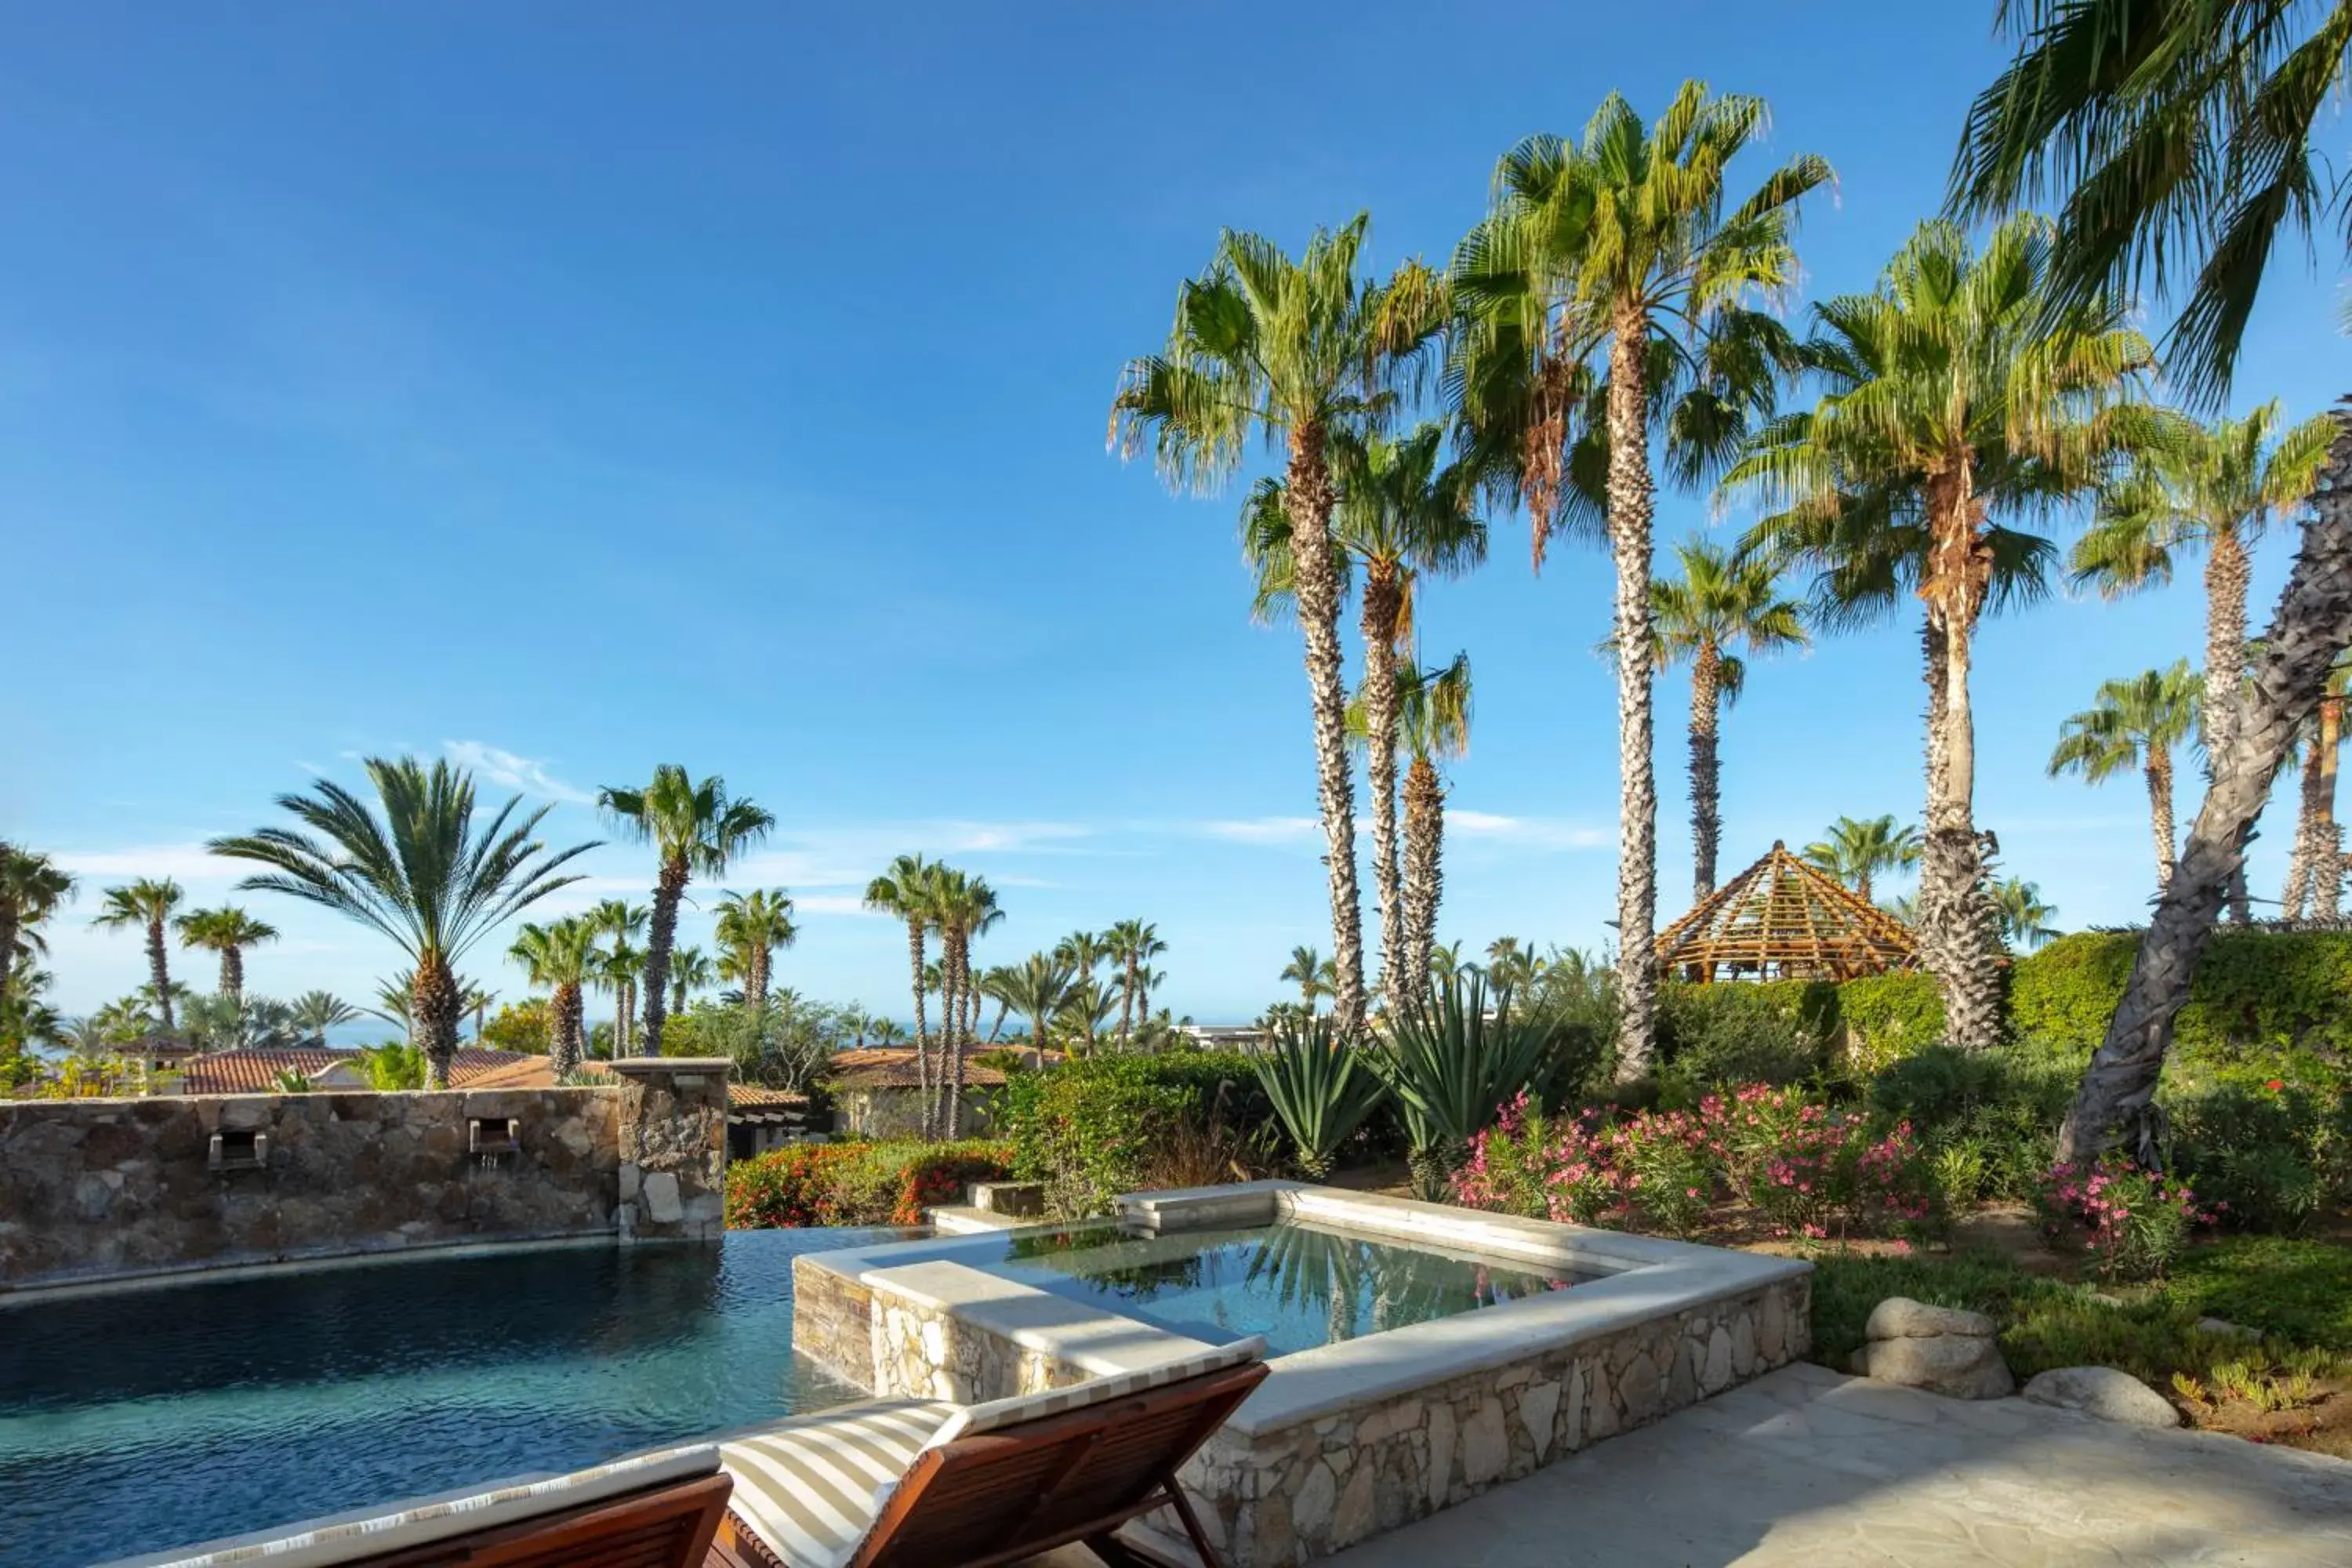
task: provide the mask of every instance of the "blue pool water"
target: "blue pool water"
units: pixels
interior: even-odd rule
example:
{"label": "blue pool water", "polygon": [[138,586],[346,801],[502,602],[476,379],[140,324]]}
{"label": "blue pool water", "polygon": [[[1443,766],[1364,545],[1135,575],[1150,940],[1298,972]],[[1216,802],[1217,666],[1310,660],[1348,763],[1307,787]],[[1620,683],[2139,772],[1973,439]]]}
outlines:
{"label": "blue pool water", "polygon": [[1265,1226],[1178,1231],[1158,1236],[1105,1224],[1012,1233],[993,1250],[964,1242],[932,1252],[909,1251],[907,1262],[940,1256],[1216,1343],[1262,1333],[1272,1355],[1282,1355],[1566,1288],[1597,1278],[1596,1273],[1549,1271],[1390,1241],[1336,1227],[1286,1221]]}
{"label": "blue pool water", "polygon": [[578,1468],[632,1450],[859,1396],[791,1352],[791,1261],[797,1253],[891,1238],[889,1232],[804,1230],[730,1233],[722,1247],[569,1248],[466,1258],[413,1260],[201,1283],[0,1308],[0,1566],[51,1568],[172,1546],[527,1471]]}

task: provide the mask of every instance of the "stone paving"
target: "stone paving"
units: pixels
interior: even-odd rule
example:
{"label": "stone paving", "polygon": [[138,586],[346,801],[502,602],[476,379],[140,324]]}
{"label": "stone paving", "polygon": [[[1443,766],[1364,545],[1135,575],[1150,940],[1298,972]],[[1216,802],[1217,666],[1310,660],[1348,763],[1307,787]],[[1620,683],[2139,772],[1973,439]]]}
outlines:
{"label": "stone paving", "polygon": [[1327,1560],[1337,1568],[1704,1568],[1732,1564],[1819,1568],[1888,1564],[1907,1568],[2041,1568],[2047,1565],[2235,1564],[2237,1568],[2342,1568],[2352,1563],[2352,1463],[2215,1435],[2129,1428],[2017,1400],[1959,1402],[1797,1364]]}

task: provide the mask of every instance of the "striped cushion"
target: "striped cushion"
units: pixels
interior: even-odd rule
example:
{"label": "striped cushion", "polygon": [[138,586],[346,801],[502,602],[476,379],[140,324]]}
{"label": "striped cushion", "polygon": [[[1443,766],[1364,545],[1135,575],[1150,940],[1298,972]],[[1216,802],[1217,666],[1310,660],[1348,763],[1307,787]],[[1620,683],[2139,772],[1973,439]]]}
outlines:
{"label": "striped cushion", "polygon": [[942,1402],[878,1399],[803,1415],[719,1447],[721,1465],[735,1481],[730,1510],[778,1557],[793,1568],[838,1568],[850,1560],[919,1452],[937,1430],[961,1413],[956,1405]]}
{"label": "striped cushion", "polygon": [[1034,1394],[992,1401],[966,1407],[930,1438],[926,1447],[940,1447],[960,1436],[982,1433],[1059,1415],[1262,1359],[1267,1346],[1262,1336],[1251,1336],[1232,1343],[1131,1371]]}
{"label": "striped cushion", "polygon": [[572,1509],[663,1484],[712,1474],[719,1467],[719,1449],[702,1444],[630,1456],[593,1468],[553,1477],[529,1478],[359,1510],[196,1546],[121,1560],[109,1568],[223,1568],[249,1563],[266,1564],[268,1568],[324,1568]]}

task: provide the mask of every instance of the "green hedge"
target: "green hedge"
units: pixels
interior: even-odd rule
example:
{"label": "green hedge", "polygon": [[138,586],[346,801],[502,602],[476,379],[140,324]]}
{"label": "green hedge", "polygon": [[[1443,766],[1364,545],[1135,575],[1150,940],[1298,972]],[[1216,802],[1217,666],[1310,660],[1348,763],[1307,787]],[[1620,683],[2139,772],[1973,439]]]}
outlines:
{"label": "green hedge", "polygon": [[1278,1137],[1278,1122],[1248,1057],[1238,1053],[1183,1051],[1152,1055],[1104,1055],[1068,1062],[1047,1072],[1017,1075],[1007,1083],[999,1104],[1000,1124],[1013,1150],[1016,1175],[1048,1183],[1048,1205],[1061,1216],[1108,1213],[1118,1194],[1160,1185],[1175,1157],[1231,1129],[1244,1136]]}
{"label": "green hedge", "polygon": [[[2214,932],[2175,1027],[2176,1046],[2187,1055],[2227,1056],[2294,1047],[2340,1049],[2352,1045],[2352,933],[2231,931],[2226,928]],[[2015,964],[2011,996],[2011,1028],[2019,1038],[2059,1050],[2088,1052],[2101,1042],[2137,952],[2137,932],[2085,932],[2061,938]]]}
{"label": "green hedge", "polygon": [[935,1143],[909,1141],[790,1145],[729,1166],[726,1194],[726,1222],[733,1229],[920,1224],[929,1207],[958,1202],[968,1183],[1005,1179],[1011,1171],[1012,1152],[1007,1144],[980,1140]]}

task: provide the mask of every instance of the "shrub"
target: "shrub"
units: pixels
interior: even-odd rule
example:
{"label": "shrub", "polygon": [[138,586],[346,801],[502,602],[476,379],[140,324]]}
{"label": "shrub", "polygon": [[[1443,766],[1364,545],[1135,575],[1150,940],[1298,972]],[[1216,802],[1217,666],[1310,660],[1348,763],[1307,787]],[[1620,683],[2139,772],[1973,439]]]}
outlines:
{"label": "shrub", "polygon": [[[1106,1055],[1073,1061],[1047,1071],[1015,1076],[1003,1089],[999,1115],[1020,1178],[1045,1182],[1049,1212],[1063,1219],[1109,1213],[1119,1193],[1151,1188],[1167,1164],[1164,1156],[1183,1146],[1175,1133],[1210,1134],[1259,1160],[1280,1147],[1272,1112],[1250,1058],[1237,1053],[1184,1052],[1152,1055]],[[1269,1140],[1274,1147],[1247,1142],[1254,1134]]]}
{"label": "shrub", "polygon": [[1944,1187],[1948,1197],[1957,1199],[1958,1173],[1972,1163],[1978,1172],[1974,1197],[2028,1199],[2054,1158],[2056,1129],[2074,1093],[2075,1072],[2040,1054],[2017,1047],[1973,1054],[1937,1045],[1890,1063],[1872,1077],[1867,1087],[1868,1102],[1883,1117],[1912,1123],[1935,1161],[1949,1150],[1964,1151],[1945,1167],[1954,1184]]}
{"label": "shrub", "polygon": [[2320,1206],[2344,1152],[2338,1149],[2337,1108],[2321,1096],[2279,1079],[2255,1083],[2227,1083],[2174,1106],[2174,1165],[2234,1226],[2290,1234],[2302,1228]]}
{"label": "shrub", "polygon": [[[2175,1026],[2176,1045],[2184,1056],[2224,1059],[2251,1052],[2269,1053],[2298,1046],[2339,1051],[2352,1043],[2352,933],[2242,931],[2216,930]],[[2069,1052],[2086,1053],[2100,1044],[2137,951],[2139,932],[2081,932],[2056,940],[2012,966],[2011,1026],[2016,1036]]]}
{"label": "shrub", "polygon": [[1861,977],[1839,986],[1838,1005],[1846,1042],[1846,1062],[1849,1069],[1864,1075],[1940,1042],[1945,1028],[1942,997],[1933,976],[1919,972]]}
{"label": "shrub", "polygon": [[790,1145],[730,1166],[726,1195],[727,1226],[737,1229],[920,1224],[927,1209],[957,1201],[970,1182],[1006,1179],[1012,1165],[1011,1150],[1004,1144],[982,1141],[938,1143],[903,1141]]}
{"label": "shrub", "polygon": [[1661,987],[1658,1014],[1658,1047],[1663,1103],[1688,1107],[1712,1092],[1753,1083],[1794,1084],[1815,1075],[1827,1065],[1839,1018],[1839,988],[1824,982],[1790,981],[1759,984],[1668,984]]}
{"label": "shrub", "polygon": [[2147,1172],[2117,1156],[2110,1156],[2093,1167],[2063,1163],[2053,1166],[2035,1196],[2045,1229],[2054,1240],[2079,1228],[2100,1275],[2116,1280],[2159,1278],[2187,1247],[2191,1231],[2213,1217],[2199,1206],[2191,1189],[2158,1173]]}
{"label": "shrub", "polygon": [[1496,992],[1491,1014],[1484,973],[1467,968],[1433,982],[1428,994],[1391,1021],[1387,1038],[1370,1058],[1393,1097],[1411,1136],[1409,1154],[1415,1196],[1433,1201],[1444,1196],[1453,1174],[1468,1156],[1471,1141],[1494,1122],[1498,1109],[1540,1086],[1552,1059],[1553,1023],[1539,1011],[1514,1010],[1508,989]]}

